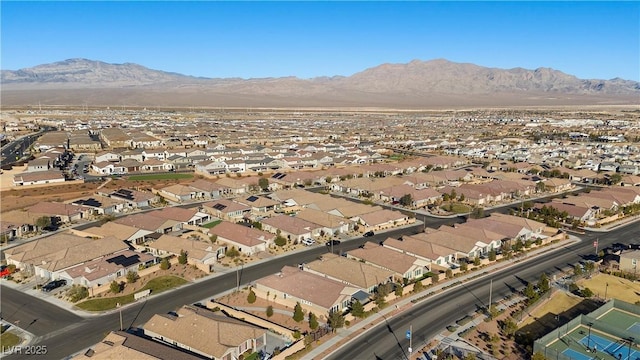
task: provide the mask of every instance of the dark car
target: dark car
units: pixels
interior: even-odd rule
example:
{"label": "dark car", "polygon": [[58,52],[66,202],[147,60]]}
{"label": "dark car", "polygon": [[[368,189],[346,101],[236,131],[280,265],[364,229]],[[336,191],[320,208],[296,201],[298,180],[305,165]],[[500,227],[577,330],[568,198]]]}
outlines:
{"label": "dark car", "polygon": [[365,237],[369,237],[375,235],[373,231],[369,231],[365,233],[364,234],[363,236]]}
{"label": "dark car", "polygon": [[333,246],[331,245],[335,246],[339,245],[341,242],[338,240],[330,240],[326,242],[327,247],[328,246]]}
{"label": "dark car", "polygon": [[53,290],[66,285],[67,283],[67,281],[63,279],[59,279],[61,280],[54,280],[46,284],[42,287],[42,291],[47,292],[49,292]]}

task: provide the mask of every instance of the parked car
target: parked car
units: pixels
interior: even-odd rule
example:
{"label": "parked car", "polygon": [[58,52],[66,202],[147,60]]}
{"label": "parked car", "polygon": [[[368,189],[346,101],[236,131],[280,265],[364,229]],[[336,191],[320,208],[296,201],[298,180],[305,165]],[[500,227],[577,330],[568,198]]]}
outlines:
{"label": "parked car", "polygon": [[311,238],[306,238],[302,240],[302,244],[306,245],[307,246],[311,246],[315,244],[315,240]]}
{"label": "parked car", "polygon": [[1,267],[0,265],[0,277],[2,277],[7,276],[11,274],[11,272],[10,268],[6,265],[2,265]]}
{"label": "parked car", "polygon": [[364,237],[369,237],[375,235],[373,231],[369,231],[363,234]]}
{"label": "parked car", "polygon": [[331,245],[335,246],[340,245],[341,242],[338,240],[330,240],[326,242],[326,246],[333,246]]}
{"label": "parked car", "polygon": [[47,292],[49,292],[53,290],[66,285],[67,281],[63,279],[58,279],[60,280],[54,280],[46,284],[42,287],[42,291]]}

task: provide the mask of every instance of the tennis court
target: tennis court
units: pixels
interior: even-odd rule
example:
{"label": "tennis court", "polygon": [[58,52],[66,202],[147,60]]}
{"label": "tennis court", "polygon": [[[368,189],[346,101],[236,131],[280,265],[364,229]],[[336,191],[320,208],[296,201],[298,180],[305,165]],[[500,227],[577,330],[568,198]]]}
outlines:
{"label": "tennis court", "polygon": [[614,308],[608,311],[597,318],[598,320],[603,321],[609,324],[618,326],[625,329],[628,329],[632,327],[638,326],[636,331],[640,331],[640,317],[632,313]]}
{"label": "tennis court", "polygon": [[617,342],[612,341],[595,334],[590,334],[592,335],[583,337],[580,341],[583,345],[591,349],[595,348],[598,352],[603,352],[612,356],[616,359],[629,360],[633,360],[640,359],[640,352],[633,350],[629,354],[629,348],[626,342],[619,341]]}
{"label": "tennis court", "polygon": [[562,352],[562,354],[568,356],[570,359],[575,360],[590,360],[593,358],[589,356],[568,348]]}
{"label": "tennis court", "polygon": [[627,330],[633,333],[640,335],[640,324],[639,322],[635,322],[635,323],[627,328]]}

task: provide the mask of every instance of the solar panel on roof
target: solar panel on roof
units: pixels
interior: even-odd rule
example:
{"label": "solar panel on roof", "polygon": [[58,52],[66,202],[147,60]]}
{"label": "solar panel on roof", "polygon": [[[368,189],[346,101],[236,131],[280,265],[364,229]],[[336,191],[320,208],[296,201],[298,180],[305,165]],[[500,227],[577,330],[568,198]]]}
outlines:
{"label": "solar panel on roof", "polygon": [[281,179],[285,177],[286,177],[287,174],[281,173],[278,177],[277,179]]}
{"label": "solar panel on roof", "polygon": [[99,201],[93,198],[88,198],[90,199],[83,200],[79,200],[75,202],[76,204],[88,206],[93,207],[101,207],[102,205],[103,204]]}
{"label": "solar panel on roof", "polygon": [[282,174],[280,173],[275,173],[272,177],[272,178],[277,179],[278,179],[278,175],[279,176]]}
{"label": "solar panel on roof", "polygon": [[255,196],[251,196],[245,200],[248,200],[246,201],[254,202],[259,199],[259,198]]}
{"label": "solar panel on roof", "polygon": [[222,204],[217,204],[213,206],[213,208],[220,211],[224,210],[227,206]]}
{"label": "solar panel on roof", "polygon": [[128,257],[124,255],[119,255],[110,259],[106,260],[109,263],[113,263],[124,267],[128,267],[137,263],[140,262],[139,255],[136,254],[129,257]]}

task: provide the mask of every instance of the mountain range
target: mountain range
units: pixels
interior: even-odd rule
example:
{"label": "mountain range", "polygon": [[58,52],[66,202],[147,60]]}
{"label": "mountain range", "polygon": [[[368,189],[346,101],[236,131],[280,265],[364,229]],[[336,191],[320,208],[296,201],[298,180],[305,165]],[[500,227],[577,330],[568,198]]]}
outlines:
{"label": "mountain range", "polygon": [[150,69],[134,63],[114,64],[84,59],[71,59],[14,71],[1,70],[2,100],[4,105],[31,105],[39,103],[49,105],[143,106],[264,107],[344,107],[419,108],[472,106],[608,105],[640,104],[640,82],[617,78],[609,80],[583,79],[549,68],[526,69],[520,68],[507,69],[489,68],[467,63],[456,63],[441,59],[426,61],[415,60],[405,64],[383,64],[349,76],[320,77],[309,79],[290,77],[249,79],[196,77]]}

